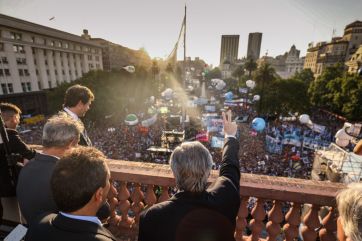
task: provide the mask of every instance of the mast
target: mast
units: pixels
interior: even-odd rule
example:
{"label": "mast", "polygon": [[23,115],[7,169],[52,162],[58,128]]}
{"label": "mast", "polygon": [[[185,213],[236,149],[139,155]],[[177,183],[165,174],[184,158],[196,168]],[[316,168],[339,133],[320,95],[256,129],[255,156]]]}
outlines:
{"label": "mast", "polygon": [[[183,86],[184,92],[186,89],[186,69],[187,71],[186,64],[186,12],[187,8],[185,3],[185,7],[184,24],[184,35],[183,33],[184,41],[184,63],[183,74],[184,72]],[[185,106],[186,104],[186,100],[184,100],[182,106],[182,126],[184,130],[185,128],[186,114],[186,110]]]}

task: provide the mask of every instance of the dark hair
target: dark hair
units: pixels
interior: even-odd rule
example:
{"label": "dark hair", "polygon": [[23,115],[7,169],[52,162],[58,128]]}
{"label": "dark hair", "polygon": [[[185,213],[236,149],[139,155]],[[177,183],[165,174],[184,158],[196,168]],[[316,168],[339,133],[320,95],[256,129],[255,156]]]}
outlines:
{"label": "dark hair", "polygon": [[79,102],[80,101],[84,104],[88,103],[91,99],[92,102],[94,99],[94,95],[91,90],[87,87],[78,84],[72,86],[67,89],[64,98],[64,102],[63,106],[66,107],[72,107],[76,106]]}
{"label": "dark hair", "polygon": [[106,186],[109,170],[105,161],[105,157],[102,152],[92,147],[77,147],[66,153],[57,163],[54,169],[51,179],[51,187],[54,200],[60,211],[71,212],[78,210],[86,205],[91,199],[98,188]]}

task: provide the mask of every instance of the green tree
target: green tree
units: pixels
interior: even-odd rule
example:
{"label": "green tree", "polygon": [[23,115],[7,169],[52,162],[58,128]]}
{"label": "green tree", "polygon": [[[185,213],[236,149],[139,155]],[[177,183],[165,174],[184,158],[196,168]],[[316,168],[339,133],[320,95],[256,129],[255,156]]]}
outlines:
{"label": "green tree", "polygon": [[242,65],[240,65],[233,71],[232,76],[236,78],[240,81],[242,76],[245,74],[244,66]]}
{"label": "green tree", "polygon": [[306,83],[307,85],[308,87],[313,80],[314,82],[314,75],[312,71],[310,70],[312,69],[304,69],[301,71],[296,73],[293,77],[293,79],[296,79]]}
{"label": "green tree", "polygon": [[209,80],[217,78],[220,79],[221,77],[221,70],[217,67],[216,67],[210,71],[207,73],[206,73],[205,77],[208,81]]}
{"label": "green tree", "polygon": [[247,59],[244,65],[245,69],[249,71],[248,72],[249,78],[250,78],[253,71],[257,69],[257,65],[255,61],[251,58],[247,58]]}

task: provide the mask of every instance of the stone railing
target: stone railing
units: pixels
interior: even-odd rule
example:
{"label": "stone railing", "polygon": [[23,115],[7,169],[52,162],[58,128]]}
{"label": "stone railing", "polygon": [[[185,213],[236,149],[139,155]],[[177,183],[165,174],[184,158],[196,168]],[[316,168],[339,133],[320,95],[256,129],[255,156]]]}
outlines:
{"label": "stone railing", "polygon": [[[319,237],[321,241],[336,241],[336,218],[337,220],[335,197],[338,191],[344,188],[344,184],[277,177],[273,177],[249,174],[242,174],[240,182],[241,203],[236,222],[235,240],[261,240],[265,239],[269,241],[280,240],[292,241],[301,233],[305,241],[314,241]],[[111,188],[109,195],[112,213],[109,228],[121,240],[137,240],[139,216],[143,210],[159,202],[169,199],[174,190],[175,182],[171,171],[168,165],[164,165],[113,160],[109,160],[109,165],[111,172],[111,178],[114,184]],[[212,182],[217,178],[218,172],[213,171],[208,181]],[[162,226],[158,232],[162,232]]]}

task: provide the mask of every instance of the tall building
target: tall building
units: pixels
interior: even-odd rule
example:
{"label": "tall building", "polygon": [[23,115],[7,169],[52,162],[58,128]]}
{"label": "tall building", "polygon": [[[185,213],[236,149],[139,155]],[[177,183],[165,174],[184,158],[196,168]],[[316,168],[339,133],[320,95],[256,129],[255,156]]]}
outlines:
{"label": "tall building", "polygon": [[256,32],[254,33],[249,33],[248,44],[247,52],[247,56],[248,58],[252,58],[255,62],[260,57],[260,53],[262,38],[262,33]]}
{"label": "tall building", "polygon": [[362,43],[362,21],[356,21],[352,23],[347,25],[344,30],[343,40],[348,41],[348,48],[346,54],[346,61],[350,60],[352,56],[357,50]]}
{"label": "tall building", "polygon": [[70,82],[81,77],[90,70],[103,69],[101,46],[91,41],[76,35],[8,16],[0,14],[0,94],[21,93],[53,88],[64,82]]}
{"label": "tall building", "polygon": [[358,73],[362,67],[362,44],[361,44],[356,52],[351,56],[350,60],[346,62],[346,64],[348,68],[348,73],[353,74]]}
{"label": "tall building", "polygon": [[220,66],[222,65],[224,61],[236,62],[236,61],[238,58],[238,54],[239,40],[240,36],[238,35],[222,35],[221,44],[220,62]]}

